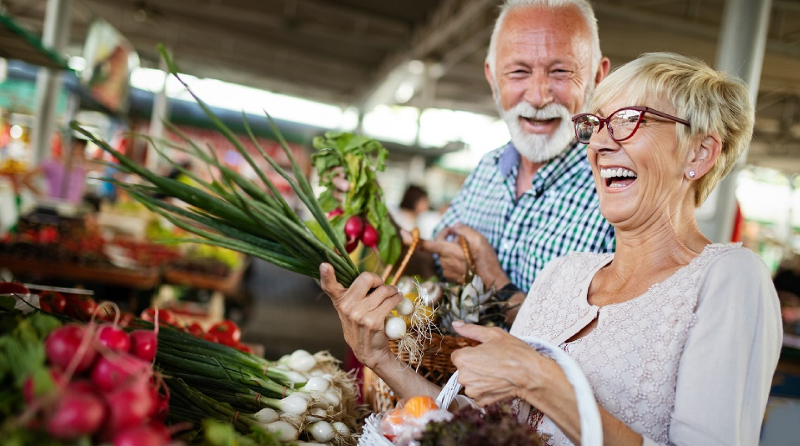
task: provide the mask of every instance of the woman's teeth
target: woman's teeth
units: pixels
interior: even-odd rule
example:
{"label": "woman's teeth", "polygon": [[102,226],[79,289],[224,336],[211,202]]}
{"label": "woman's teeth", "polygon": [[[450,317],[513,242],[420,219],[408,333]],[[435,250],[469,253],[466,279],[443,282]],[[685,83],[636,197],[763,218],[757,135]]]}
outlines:
{"label": "woman's teeth", "polygon": [[600,174],[601,178],[623,178],[630,177],[635,178],[638,176],[634,172],[627,169],[621,168],[616,168],[614,169],[601,169]]}
{"label": "woman's teeth", "polygon": [[630,185],[638,177],[634,172],[624,168],[602,168],[600,171],[600,177],[606,179],[606,186],[613,188],[621,188]]}

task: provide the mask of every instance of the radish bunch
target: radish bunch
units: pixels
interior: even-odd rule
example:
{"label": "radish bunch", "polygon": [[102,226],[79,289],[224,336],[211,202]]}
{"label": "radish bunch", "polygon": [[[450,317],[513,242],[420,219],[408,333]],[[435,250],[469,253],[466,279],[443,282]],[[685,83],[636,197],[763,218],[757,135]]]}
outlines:
{"label": "radish bunch", "polygon": [[[379,235],[377,231],[366,219],[361,216],[356,215],[347,219],[344,226],[344,231],[346,238],[346,243],[345,248],[348,253],[352,252],[358,246],[359,240],[367,247],[377,252],[377,246],[379,239]],[[335,215],[342,215],[340,211]]]}
{"label": "radish bunch", "polygon": [[84,437],[91,437],[98,441],[115,446],[162,446],[171,442],[170,434],[163,423],[168,411],[168,392],[159,393],[160,377],[153,371],[152,362],[157,348],[157,332],[138,329],[129,334],[115,324],[91,322],[87,325],[69,324],[52,331],[44,341],[44,345],[51,377],[55,385],[52,391],[39,395],[33,390],[39,388],[31,376],[25,384],[24,393],[30,411],[37,415],[33,424],[43,426],[52,437],[62,440],[73,440]]}

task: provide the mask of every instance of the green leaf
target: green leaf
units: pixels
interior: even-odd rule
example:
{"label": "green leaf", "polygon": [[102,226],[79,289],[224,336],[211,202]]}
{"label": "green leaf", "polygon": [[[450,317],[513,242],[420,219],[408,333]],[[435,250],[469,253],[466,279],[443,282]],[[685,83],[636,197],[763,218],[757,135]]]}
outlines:
{"label": "green leaf", "polygon": [[39,336],[39,339],[44,339],[54,330],[62,325],[61,321],[52,316],[40,313],[37,313],[30,316],[29,319],[31,325],[36,331]]}
{"label": "green leaf", "polygon": [[327,245],[333,247],[334,245],[321,226],[316,220],[309,220],[305,222],[307,227],[311,230],[311,232]]}
{"label": "green leaf", "polygon": [[202,422],[204,433],[205,446],[238,446],[239,444],[233,425],[209,419]]}
{"label": "green leaf", "polygon": [[341,203],[335,198],[331,192],[327,191],[322,193],[318,199],[321,207],[324,212],[328,213],[339,207],[340,207]]}
{"label": "green leaf", "polygon": [[5,310],[9,311],[13,310],[16,302],[16,298],[14,296],[6,295],[2,295],[4,296],[0,296],[0,310]]}

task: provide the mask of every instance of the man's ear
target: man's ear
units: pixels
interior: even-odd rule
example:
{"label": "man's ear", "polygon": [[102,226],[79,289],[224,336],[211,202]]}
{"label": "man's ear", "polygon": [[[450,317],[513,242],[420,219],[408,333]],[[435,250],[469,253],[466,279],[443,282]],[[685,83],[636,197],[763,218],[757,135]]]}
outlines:
{"label": "man's ear", "polygon": [[602,57],[599,64],[598,69],[595,75],[595,85],[599,84],[608,74],[610,70],[610,60],[606,57]]}
{"label": "man's ear", "polygon": [[492,93],[493,98],[496,102],[498,99],[498,94],[496,81],[493,73],[488,62],[485,62],[484,67],[485,75],[486,79],[490,86]]}
{"label": "man's ear", "polygon": [[706,174],[714,166],[721,152],[722,147],[722,143],[718,134],[710,134],[703,137],[688,154],[688,161],[685,174],[686,178],[693,178],[689,173],[691,171],[695,173],[694,178],[699,178]]}

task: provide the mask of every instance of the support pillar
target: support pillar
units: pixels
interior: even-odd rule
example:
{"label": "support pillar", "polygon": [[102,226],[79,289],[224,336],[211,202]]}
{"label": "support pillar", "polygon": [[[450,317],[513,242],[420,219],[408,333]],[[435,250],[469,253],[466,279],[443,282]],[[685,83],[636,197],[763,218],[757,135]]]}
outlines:
{"label": "support pillar", "polygon": [[[715,65],[717,69],[742,78],[748,86],[754,106],[757,97],[766,43],[772,0],[727,0],[721,28]],[[738,173],[745,162],[748,153],[746,148],[737,165],[720,183],[704,205],[698,211],[698,221],[701,231],[713,242],[725,243],[731,240],[736,208],[735,190]]]}
{"label": "support pillar", "polygon": [[[32,132],[32,158],[30,164],[32,168],[48,158],[50,154],[50,141],[55,129],[55,111],[61,87],[60,71],[46,68],[40,68],[37,75],[36,90],[36,96],[37,106],[35,110],[35,123]],[[42,44],[60,54],[63,52],[68,42],[70,27],[70,22],[73,0],[48,0],[42,38]],[[65,143],[65,148],[69,143],[69,139]]]}
{"label": "support pillar", "polygon": [[[165,59],[160,58],[159,69],[164,73],[164,79],[161,88],[154,96],[153,106],[151,116],[148,134],[155,142],[164,137],[164,127],[163,120],[169,120],[169,115],[168,98],[166,92],[166,86],[169,75]],[[161,162],[161,158],[155,149],[152,144],[148,143],[146,162],[146,166],[149,170],[157,173]]]}

